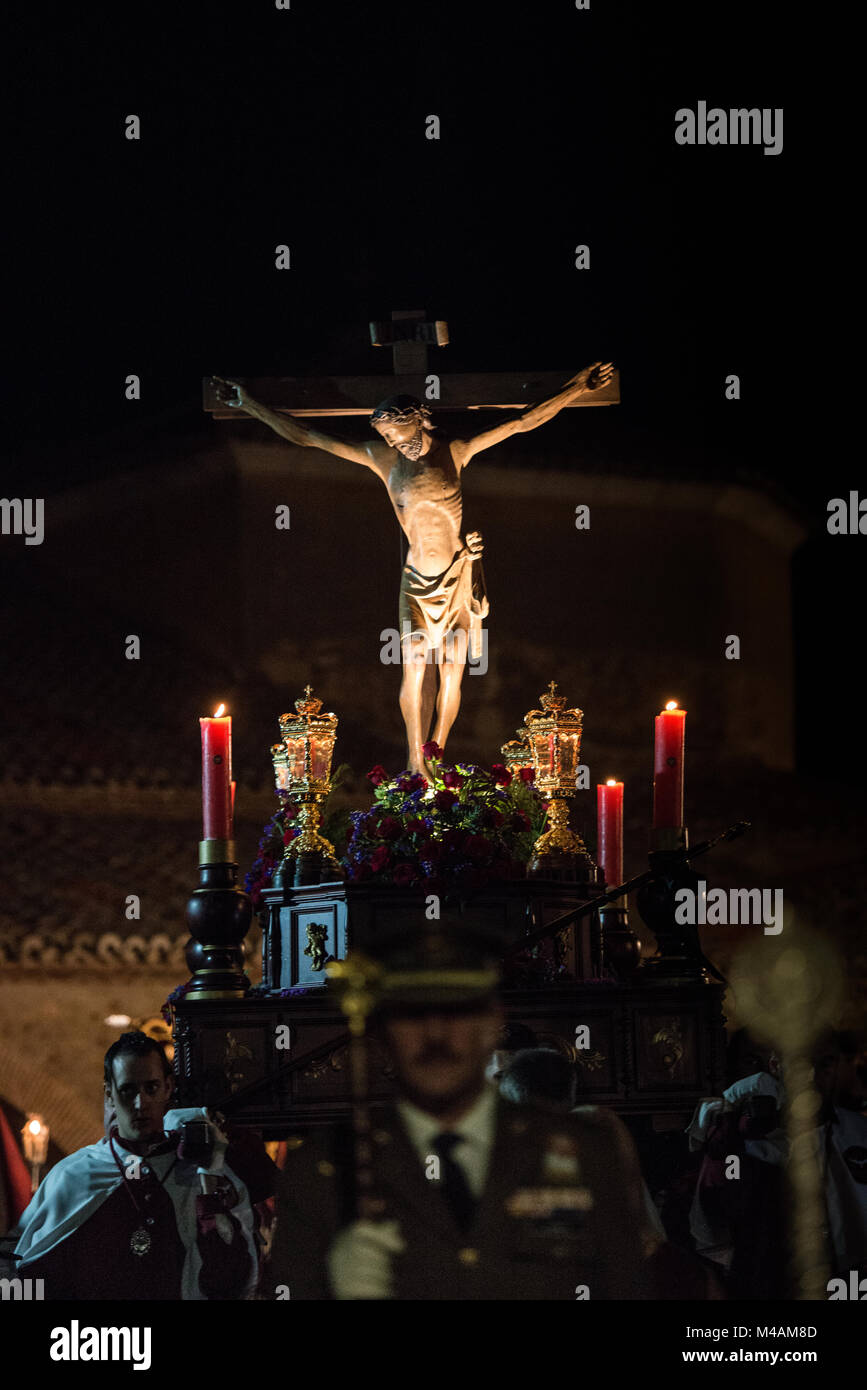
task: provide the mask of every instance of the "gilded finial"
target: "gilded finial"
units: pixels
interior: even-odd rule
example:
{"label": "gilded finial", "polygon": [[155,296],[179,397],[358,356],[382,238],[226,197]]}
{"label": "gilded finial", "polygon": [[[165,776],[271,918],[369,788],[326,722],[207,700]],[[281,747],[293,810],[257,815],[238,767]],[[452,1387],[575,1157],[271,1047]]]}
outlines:
{"label": "gilded finial", "polygon": [[553,680],[549,684],[547,691],[540,696],[540,702],[544,710],[550,714],[566,710],[566,697],[556,693],[558,689],[558,683]]}
{"label": "gilded finial", "polygon": [[295,701],[295,708],[299,715],[316,715],[320,712],[323,702],[312,694],[313,689],[312,685],[308,683],[305,687],[303,696]]}

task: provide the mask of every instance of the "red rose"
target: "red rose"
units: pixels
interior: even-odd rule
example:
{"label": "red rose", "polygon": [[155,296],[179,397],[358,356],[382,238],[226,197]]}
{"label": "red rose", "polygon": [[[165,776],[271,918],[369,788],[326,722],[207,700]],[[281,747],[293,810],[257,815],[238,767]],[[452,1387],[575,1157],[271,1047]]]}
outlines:
{"label": "red rose", "polygon": [[467,839],[464,849],[470,858],[476,861],[487,859],[490,855],[493,847],[490,842],[484,836],[478,835],[470,835]]}
{"label": "red rose", "polygon": [[498,828],[503,825],[505,821],[505,817],[501,812],[494,810],[490,810],[486,813],[485,820],[485,824],[494,828]]}
{"label": "red rose", "polygon": [[535,769],[532,767],[524,767],[520,769],[519,776],[521,781],[525,783],[533,783],[535,780]]}
{"label": "red rose", "polygon": [[370,858],[370,868],[374,873],[379,872],[386,868],[391,860],[391,855],[388,847],[384,845],[379,845],[373,852]]}
{"label": "red rose", "polygon": [[505,787],[509,785],[512,779],[512,774],[503,764],[494,764],[491,768],[491,775],[498,784]]}
{"label": "red rose", "polygon": [[[440,842],[433,840],[428,840],[419,848],[419,856],[422,861],[437,863],[441,857],[442,853],[442,846]],[[447,832],[447,834],[453,834],[456,832]]]}
{"label": "red rose", "polygon": [[387,777],[385,770],[381,765],[376,765],[367,775],[367,780],[369,780],[374,787],[378,787]]}
{"label": "red rose", "polygon": [[429,740],[423,745],[422,750],[423,756],[428,759],[435,760],[441,759],[443,755],[443,751],[434,740]]}
{"label": "red rose", "polygon": [[351,869],[351,876],[353,881],[363,881],[369,879],[372,875],[372,870],[370,864],[366,862],[362,862]]}
{"label": "red rose", "polygon": [[411,793],[427,786],[427,780],[419,774],[403,773],[397,781],[397,786],[398,790],[404,793]]}
{"label": "red rose", "polygon": [[434,804],[439,810],[448,811],[458,800],[457,794],[448,790],[441,790],[436,792],[434,799]]}
{"label": "red rose", "polygon": [[530,822],[526,814],[520,811],[515,811],[512,816],[511,821],[512,828],[517,831],[526,831],[530,829]]}
{"label": "red rose", "polygon": [[442,776],[442,780],[447,788],[460,788],[463,784],[463,778],[454,768],[445,770]]}
{"label": "red rose", "polygon": [[380,838],[391,840],[399,839],[403,831],[403,827],[400,821],[390,816],[386,816],[380,821],[377,832]]}
{"label": "red rose", "polygon": [[284,831],[283,840],[284,845],[287,845],[298,836],[299,832],[297,829],[290,827]]}
{"label": "red rose", "polygon": [[395,885],[404,886],[408,886],[414,882],[416,876],[416,872],[412,864],[405,862],[400,862],[395,867],[393,871],[393,881]]}
{"label": "red rose", "polygon": [[405,828],[407,834],[412,835],[421,835],[427,833],[427,827],[423,819],[419,818],[411,818],[406,821]]}

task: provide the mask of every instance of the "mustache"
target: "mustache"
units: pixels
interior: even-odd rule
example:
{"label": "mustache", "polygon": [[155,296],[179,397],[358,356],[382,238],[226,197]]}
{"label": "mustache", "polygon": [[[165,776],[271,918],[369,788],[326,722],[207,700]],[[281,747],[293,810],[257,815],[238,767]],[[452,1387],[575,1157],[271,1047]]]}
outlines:
{"label": "mustache", "polygon": [[458,1063],[461,1059],[447,1044],[430,1043],[414,1057],[414,1064],[422,1066],[442,1062]]}

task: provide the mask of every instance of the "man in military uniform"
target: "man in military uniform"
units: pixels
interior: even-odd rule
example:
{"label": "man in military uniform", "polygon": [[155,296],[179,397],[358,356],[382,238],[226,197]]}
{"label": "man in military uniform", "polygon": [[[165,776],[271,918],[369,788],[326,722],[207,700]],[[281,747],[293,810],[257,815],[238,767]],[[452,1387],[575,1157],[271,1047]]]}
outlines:
{"label": "man in military uniform", "polygon": [[637,1157],[627,1130],[613,1113],[600,1110],[591,1116],[554,1114],[504,1101],[484,1075],[502,1027],[495,943],[478,935],[464,916],[458,929],[433,922],[384,945],[376,1028],[387,1047],[396,1074],[398,1097],[393,1109],[372,1116],[367,1209],[376,1208],[379,1219],[359,1219],[353,1196],[354,1155],[351,1135],[341,1130],[311,1136],[289,1154],[279,1198],[272,1273],[279,1297],[294,1299],[476,1300],[631,1299],[651,1296],[646,1274],[641,1183]]}

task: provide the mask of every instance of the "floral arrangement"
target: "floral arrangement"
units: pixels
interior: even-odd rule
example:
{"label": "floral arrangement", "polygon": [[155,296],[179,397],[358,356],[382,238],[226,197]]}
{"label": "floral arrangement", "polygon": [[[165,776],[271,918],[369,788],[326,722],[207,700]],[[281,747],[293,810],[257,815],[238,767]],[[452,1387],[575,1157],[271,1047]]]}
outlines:
{"label": "floral arrangement", "polygon": [[[517,778],[500,763],[486,769],[470,764],[447,765],[437,744],[431,741],[423,746],[429,777],[405,771],[390,780],[379,764],[367,774],[375,793],[371,809],[324,816],[323,832],[334,844],[350,882],[384,883],[442,893],[473,891],[493,881],[523,876],[534,842],[545,824],[545,804],[533,785],[534,770],[523,768]],[[298,806],[282,791],[280,807],[264,828],[256,859],[244,882],[257,913],[263,908],[262,890],[270,885],[287,846],[299,833]],[[335,774],[332,790],[345,781],[350,769],[342,765]]]}
{"label": "floral arrangement", "polygon": [[283,857],[284,849],[299,832],[295,823],[298,812],[297,806],[285,794],[277,792],[282,804],[265,826],[259,844],[257,857],[245,878],[245,891],[251,896],[254,912],[258,913],[263,909],[262,890],[270,886],[275,870]]}
{"label": "floral arrangement", "polygon": [[375,789],[371,810],[351,812],[352,831],[343,861],[349,881],[386,883],[441,893],[474,891],[493,881],[523,876],[535,839],[544,825],[545,805],[533,786],[533,769],[522,769],[518,779],[500,763],[485,769],[469,764],[446,765],[437,743],[428,741],[423,749],[430,776],[405,771],[390,781],[381,765],[373,768],[367,777]]}

